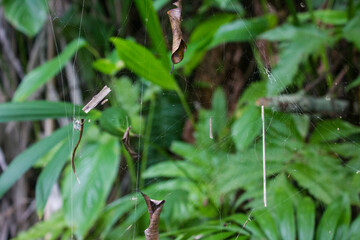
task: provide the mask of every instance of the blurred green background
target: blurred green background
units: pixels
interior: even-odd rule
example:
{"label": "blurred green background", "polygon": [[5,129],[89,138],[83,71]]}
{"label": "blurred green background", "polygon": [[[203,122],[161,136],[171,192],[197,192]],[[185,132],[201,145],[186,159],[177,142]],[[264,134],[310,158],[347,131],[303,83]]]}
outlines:
{"label": "blurred green background", "polygon": [[[149,225],[147,207],[138,189],[155,199],[166,199],[159,223],[160,239],[301,239],[360,239],[360,114],[360,3],[355,0],[284,0],[264,0],[246,1],[224,0],[183,1],[181,27],[187,47],[183,61],[175,66],[174,72],[170,76],[172,33],[167,11],[174,8],[170,0],[62,0],[1,0],[0,8],[0,239],[144,239],[144,231]],[[263,202],[262,141],[261,105],[265,106],[267,208]],[[108,101],[86,114],[80,109],[106,85],[111,88]],[[76,171],[81,181],[79,186],[71,168],[71,154],[79,138],[78,121],[85,117],[84,134],[75,158]],[[130,146],[140,156],[132,158],[122,143],[123,132],[130,126]]]}

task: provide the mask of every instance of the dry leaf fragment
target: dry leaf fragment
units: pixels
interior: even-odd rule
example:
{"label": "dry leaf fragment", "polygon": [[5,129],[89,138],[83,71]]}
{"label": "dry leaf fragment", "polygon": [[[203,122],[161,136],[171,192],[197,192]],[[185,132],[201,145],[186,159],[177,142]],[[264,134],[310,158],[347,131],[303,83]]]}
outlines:
{"label": "dry leaf fragment", "polygon": [[158,240],[159,238],[158,226],[162,209],[165,202],[165,200],[161,200],[161,201],[151,199],[145,194],[141,192],[140,192],[144,198],[145,201],[148,209],[148,211],[150,218],[150,224],[148,228],[144,231],[146,239],[147,240]]}
{"label": "dry leaf fragment", "polygon": [[174,66],[174,64],[181,62],[184,56],[184,52],[186,51],[187,47],[185,41],[183,40],[181,28],[181,13],[182,9],[181,0],[179,0],[174,3],[173,3],[177,8],[172,9],[167,12],[171,25],[173,37],[172,48],[172,54],[171,59],[173,64],[172,66],[171,73],[172,73]]}
{"label": "dry leaf fragment", "polygon": [[136,152],[131,148],[130,141],[130,137],[129,135],[131,127],[130,125],[126,130],[123,136],[122,141],[126,149],[130,155],[133,159],[137,158],[139,156],[137,152]]}

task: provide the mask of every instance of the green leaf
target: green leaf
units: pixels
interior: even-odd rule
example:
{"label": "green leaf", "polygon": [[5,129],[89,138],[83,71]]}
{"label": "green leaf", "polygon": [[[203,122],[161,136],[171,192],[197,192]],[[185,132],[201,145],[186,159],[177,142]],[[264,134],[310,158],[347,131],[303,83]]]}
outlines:
{"label": "green leaf", "polygon": [[224,92],[222,88],[217,88],[214,93],[213,95],[212,102],[212,108],[211,113],[213,114],[212,117],[212,126],[213,134],[216,135],[220,134],[222,130],[223,130],[227,123],[227,110],[226,97]]}
{"label": "green leaf", "polygon": [[151,52],[144,47],[136,43],[126,40],[119,38],[112,38],[111,40],[115,46],[117,50],[119,56],[125,63],[125,65],[139,76],[144,78],[149,81],[165,89],[179,91],[179,88],[176,82],[170,73],[170,69],[166,70],[159,60],[157,60]]}
{"label": "green leaf", "polygon": [[0,122],[21,121],[30,121],[46,119],[52,118],[73,117],[74,107],[76,116],[83,116],[85,115],[80,106],[74,106],[73,104],[64,102],[35,101],[29,101],[25,102],[9,102],[0,104]]}
{"label": "green leaf", "polygon": [[250,231],[254,239],[264,239],[266,238],[264,234],[256,223],[256,221],[252,221],[252,219],[251,214],[247,215],[243,214],[239,213],[241,214],[237,214],[231,215],[231,216],[224,219],[226,221],[235,221],[238,225],[243,226],[244,226],[245,223],[245,228],[249,231]]}
{"label": "green leaf", "polygon": [[[345,11],[340,10],[324,9],[325,10],[321,10],[313,11],[313,12],[315,19],[316,20],[321,22],[325,24],[336,25],[343,25],[348,21],[347,12]],[[311,19],[311,15],[309,11],[302,13],[297,13],[297,17],[298,17],[300,21],[305,22]]]}
{"label": "green leaf", "polygon": [[[143,176],[145,178],[151,178],[168,177],[166,178],[175,177],[187,177],[187,173],[191,176],[198,176],[202,174],[201,168],[200,170],[198,166],[185,161],[177,161],[173,160],[175,161],[167,161],[163,162],[153,165],[146,170]],[[184,170],[185,168],[186,172]]]}
{"label": "green leaf", "polygon": [[314,203],[309,196],[305,198],[301,199],[301,200],[298,205],[297,210],[297,221],[298,239],[300,240],[304,240],[313,239],[314,234],[315,222],[315,208]]}
{"label": "green leaf", "polygon": [[54,147],[56,145],[70,135],[68,135],[71,131],[73,125],[69,125],[60,129],[59,129],[49,136],[39,141],[28,148],[23,152],[16,157],[10,164],[6,170],[0,175],[0,197],[2,197],[7,190],[38,160]]}
{"label": "green leaf", "polygon": [[116,51],[117,50],[113,50],[106,58],[102,58],[97,60],[92,63],[93,68],[103,73],[108,75],[113,76],[119,71],[125,67],[124,62],[121,60],[120,60]]}
{"label": "green leaf", "polygon": [[238,150],[242,151],[248,148],[254,141],[256,137],[260,134],[261,128],[261,116],[259,107],[250,106],[245,109],[240,118],[235,121],[232,127],[231,134],[234,141],[235,145]]}
{"label": "green leaf", "polygon": [[171,1],[169,0],[154,0],[153,2],[153,6],[156,11],[162,10],[160,9],[163,7]]}
{"label": "green leaf", "polygon": [[198,25],[192,33],[189,39],[188,46],[184,59],[178,65],[177,63],[177,68],[184,67],[184,71],[187,75],[191,73],[198,65],[204,57],[210,43],[215,33],[220,26],[234,19],[237,16],[234,14],[217,14],[214,16],[210,17],[206,20]]}
{"label": "green leaf", "polygon": [[348,122],[344,121],[340,119],[335,119],[331,120],[327,120],[318,122],[316,126],[315,130],[310,139],[310,142],[316,143],[318,142],[331,141],[336,140],[341,138],[345,138],[353,134],[355,134],[360,133],[360,128]]}
{"label": "green leaf", "polygon": [[360,85],[360,76],[359,76],[347,86],[346,87],[345,89],[347,92],[351,89],[356,87]]}
{"label": "green leaf", "polygon": [[74,226],[76,235],[81,239],[85,236],[87,232],[91,227],[101,212],[104,206],[117,172],[120,159],[120,149],[119,144],[116,138],[104,134],[95,144],[87,144],[83,151],[78,154],[80,157],[75,160],[76,168],[81,184],[78,184],[69,167],[63,183],[63,190],[65,218],[69,226]]}
{"label": "green leaf", "polygon": [[280,239],[278,233],[276,226],[275,220],[272,217],[270,213],[267,209],[262,209],[264,210],[259,210],[254,213],[254,221],[258,224],[260,228],[265,234],[269,240],[275,240]]}
{"label": "green leaf", "polygon": [[216,32],[208,48],[212,48],[224,43],[232,42],[253,41],[259,34],[276,26],[277,22],[277,16],[270,14],[261,17],[255,18],[248,20],[237,20],[221,26]]}
{"label": "green leaf", "polygon": [[266,83],[265,81],[262,81],[258,82],[254,82],[248,87],[245,90],[241,96],[241,97],[238,103],[238,107],[240,107],[245,104],[250,104],[254,105],[256,101],[260,98],[264,96],[266,96]]}
{"label": "green leaf", "polygon": [[278,226],[281,237],[281,239],[286,239],[288,240],[295,239],[295,223],[294,210],[292,204],[291,198],[289,198],[287,194],[286,194],[281,188],[276,190],[275,194],[274,209],[274,218]]}
{"label": "green leaf", "polygon": [[135,0],[135,3],[140,15],[146,30],[149,35],[153,45],[156,51],[160,56],[161,61],[164,67],[170,68],[170,58],[168,57],[166,44],[165,43],[164,37],[158,16],[153,6],[153,0]]}
{"label": "green leaf", "polygon": [[345,239],[345,238],[348,233],[351,220],[351,208],[348,196],[343,194],[341,204],[342,211],[341,215],[337,224],[335,239],[340,240]]}
{"label": "green leaf", "polygon": [[45,221],[41,221],[37,223],[28,230],[24,232],[21,232],[16,238],[12,238],[12,240],[33,240],[42,239],[46,237],[49,237],[49,239],[58,239],[61,234],[63,234],[66,225],[63,214],[62,212],[58,213],[55,213],[51,218],[51,219]]}
{"label": "green leaf", "polygon": [[298,71],[300,64],[311,54],[319,53],[327,44],[331,44],[334,39],[330,37],[326,31],[320,29],[313,25],[305,25],[300,27],[296,27],[292,25],[285,24],[261,35],[262,38],[272,41],[283,41],[280,45],[280,50],[279,61],[270,74],[268,74],[269,79],[267,87],[267,92],[268,96],[273,96],[279,94],[291,84],[295,75]]}
{"label": "green leaf", "polygon": [[344,209],[342,207],[342,202],[341,200],[337,200],[328,206],[319,223],[316,233],[316,239],[320,240],[324,240],[333,239],[335,235],[336,228],[338,223],[338,221]]}
{"label": "green leaf", "polygon": [[[40,217],[43,215],[43,211],[46,204],[52,188],[59,176],[67,159],[69,158],[71,151],[72,153],[71,144],[68,142],[64,142],[60,148],[56,153],[53,158],[46,166],[42,171],[36,183],[36,208],[37,212]],[[74,140],[78,138],[78,136],[74,136]]]}
{"label": "green leaf", "polygon": [[125,132],[127,128],[127,126],[131,126],[131,124],[128,119],[127,117],[128,115],[127,114],[122,108],[118,107],[110,107],[103,112],[100,119],[100,125],[102,129],[111,134],[118,137],[122,137],[122,136]]}
{"label": "green leaf", "polygon": [[356,240],[360,239],[360,214],[353,222],[349,231],[348,235],[346,239],[352,240]]}
{"label": "green leaf", "polygon": [[319,173],[305,164],[301,163],[295,163],[297,164],[293,164],[288,167],[288,173],[296,180],[299,185],[309,190],[309,192],[317,198],[328,204],[332,201],[332,197],[329,193],[324,185],[328,184],[329,183],[324,183],[318,180]]}
{"label": "green leaf", "polygon": [[135,203],[132,199],[133,197],[130,195],[126,195],[107,205],[101,214],[97,221],[97,226],[95,230],[95,235],[101,235],[101,238],[104,239],[111,229],[116,223],[119,219],[119,218],[128,213],[131,211]]}
{"label": "green leaf", "polygon": [[20,102],[26,100],[29,96],[60,72],[61,70],[70,59],[77,51],[79,49],[86,45],[86,41],[82,39],[78,39],[71,42],[62,52],[62,53],[55,58],[36,68],[26,75],[22,81],[14,94],[13,101]]}
{"label": "green leaf", "polygon": [[47,18],[48,9],[47,8],[47,0],[4,0],[3,2],[4,12],[6,19],[18,30],[22,32],[31,37],[38,33],[41,29],[45,22]]}
{"label": "green leaf", "polygon": [[343,37],[349,41],[354,43],[357,48],[360,49],[360,15],[359,13],[350,21],[349,21],[343,29]]}

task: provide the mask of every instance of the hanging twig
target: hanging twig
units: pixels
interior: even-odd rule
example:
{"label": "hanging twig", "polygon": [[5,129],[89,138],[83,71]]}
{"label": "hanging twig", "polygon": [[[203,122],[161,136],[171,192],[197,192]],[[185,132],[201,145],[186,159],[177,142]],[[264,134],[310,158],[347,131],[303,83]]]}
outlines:
{"label": "hanging twig", "polygon": [[210,132],[209,135],[210,139],[213,139],[212,124],[212,117],[210,117],[209,122],[209,129],[210,127],[209,132]]}
{"label": "hanging twig", "polygon": [[292,95],[286,95],[276,96],[268,98],[262,98],[258,99],[256,103],[258,106],[262,106],[270,108],[274,111],[277,111],[291,113],[308,113],[315,114],[323,116],[335,116],[340,114],[343,115],[348,113],[350,109],[350,105],[348,101],[339,99],[333,99],[322,97],[316,97],[305,95],[296,94]]}
{"label": "hanging twig", "polygon": [[161,200],[161,201],[151,199],[145,194],[141,192],[140,192],[144,198],[145,201],[147,206],[149,215],[150,217],[150,224],[148,228],[144,231],[146,239],[147,240],[159,240],[158,223],[159,225],[160,216],[165,200]]}
{"label": "hanging twig", "polygon": [[340,72],[337,76],[334,82],[332,87],[331,87],[326,95],[329,96],[331,96],[335,91],[337,87],[344,78],[344,77],[348,71],[349,69],[348,65],[347,67],[346,65]]}
{"label": "hanging twig", "polygon": [[89,103],[85,105],[82,109],[85,113],[87,113],[98,105],[111,91],[111,89],[106,86],[104,86],[104,87],[98,94],[93,97]]}
{"label": "hanging twig", "polygon": [[76,173],[74,160],[76,151],[78,147],[82,137],[83,131],[84,119],[81,119],[80,126],[80,133],[78,141],[73,151],[72,156],[72,168],[75,175],[79,184],[80,184],[80,181]]}
{"label": "hanging twig", "polygon": [[265,126],[264,111],[264,107],[262,104],[261,109],[262,124],[263,142],[263,190],[264,204],[265,208],[267,205],[266,188],[266,173],[265,156]]}

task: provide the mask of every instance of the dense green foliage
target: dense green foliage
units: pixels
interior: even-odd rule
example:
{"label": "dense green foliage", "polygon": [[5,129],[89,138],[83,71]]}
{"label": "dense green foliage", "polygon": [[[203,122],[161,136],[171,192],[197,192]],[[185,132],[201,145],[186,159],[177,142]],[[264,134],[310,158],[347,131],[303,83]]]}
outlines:
{"label": "dense green foliage", "polygon": [[[46,235],[54,239],[67,239],[73,234],[79,239],[143,239],[143,232],[149,224],[146,205],[137,190],[145,191],[152,199],[166,199],[160,222],[160,239],[360,239],[360,150],[359,104],[360,82],[360,6],[352,2],[322,5],[317,1],[307,1],[302,7],[289,0],[282,7],[272,1],[255,1],[247,7],[245,1],[205,0],[195,4],[188,1],[183,2],[183,27],[188,46],[184,60],[176,66],[174,74],[170,75],[170,50],[166,48],[168,35],[162,33],[169,24],[160,17],[172,6],[169,0],[135,0],[132,7],[132,1],[121,1],[121,14],[113,10],[103,11],[101,0],[82,7],[82,1],[74,3],[53,27],[69,43],[56,56],[26,74],[9,101],[0,104],[0,123],[65,118],[77,119],[85,118],[84,135],[75,162],[80,185],[71,171],[70,156],[79,134],[72,124],[61,127],[50,135],[35,142],[16,157],[0,175],[0,197],[4,197],[13,184],[32,167],[37,168],[35,194],[37,215],[42,218],[53,185],[57,183],[61,186],[62,208],[49,219],[37,223],[28,230],[17,235],[16,239],[39,239]],[[87,114],[81,111],[81,107],[68,101],[70,93],[58,102],[43,100],[26,100],[63,72],[65,65],[72,59],[72,67],[78,66],[84,94],[88,100],[106,84],[111,88],[109,102]],[[262,139],[262,124],[259,102],[282,96],[297,96],[304,100],[310,95],[319,98],[320,104],[345,98],[349,103],[348,115],[343,111],[322,113],[295,108],[292,112],[286,111],[287,104],[265,109],[268,207],[263,206]],[[6,1],[1,2],[7,20],[25,37],[32,37],[40,33],[50,6],[43,6],[45,1],[27,1],[19,7],[19,1]],[[212,66],[210,60],[217,62],[219,77],[225,70],[226,61],[231,62],[236,51],[219,59],[212,59],[211,53],[233,45],[251,60],[230,68],[247,70],[236,80],[244,88],[235,100],[228,98],[233,87],[228,88],[226,80],[209,82],[201,79]],[[131,125],[131,145],[140,155],[133,160],[121,142],[124,132]],[[101,18],[105,16],[121,25],[117,32]],[[140,36],[129,29],[142,26]],[[57,87],[64,92],[63,77]],[[210,91],[207,104],[200,101]],[[89,8],[94,8],[95,16],[87,15]],[[117,5],[115,0],[107,4]],[[211,130],[213,138],[208,137]]]}

